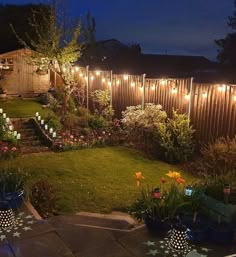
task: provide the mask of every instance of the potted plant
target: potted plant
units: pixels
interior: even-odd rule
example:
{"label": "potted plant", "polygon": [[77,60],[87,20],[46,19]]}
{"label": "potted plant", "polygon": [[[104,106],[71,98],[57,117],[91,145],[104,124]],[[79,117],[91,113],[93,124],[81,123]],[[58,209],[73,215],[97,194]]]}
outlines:
{"label": "potted plant", "polygon": [[13,209],[14,210],[19,209],[22,205],[24,200],[25,186],[26,178],[27,178],[26,174],[19,169],[15,169],[11,168],[13,169],[1,169],[0,172],[0,202],[8,202],[9,208]]}
{"label": "potted plant", "polygon": [[140,221],[144,221],[148,228],[152,231],[160,233],[166,232],[176,225],[176,223],[180,224],[178,217],[178,210],[183,206],[187,204],[184,199],[184,192],[182,184],[184,183],[184,179],[182,179],[180,173],[173,171],[171,171],[165,175],[169,176],[169,181],[163,177],[161,179],[161,186],[154,188],[147,188],[147,190],[141,190],[141,195],[131,207],[129,212]]}

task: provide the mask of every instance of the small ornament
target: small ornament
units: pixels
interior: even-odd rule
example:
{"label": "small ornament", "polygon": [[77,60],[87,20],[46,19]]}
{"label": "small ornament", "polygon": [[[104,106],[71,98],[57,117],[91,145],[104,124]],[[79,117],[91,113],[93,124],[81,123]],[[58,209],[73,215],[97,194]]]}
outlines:
{"label": "small ornament", "polygon": [[0,229],[4,229],[14,226],[15,222],[15,219],[14,214],[12,209],[10,208],[9,207],[7,202],[0,202],[1,207],[0,208]]}
{"label": "small ornament", "polygon": [[189,184],[187,187],[186,185],[185,192],[185,196],[192,196],[193,190],[193,189]]}
{"label": "small ornament", "polygon": [[159,188],[155,188],[153,191],[153,197],[157,199],[160,199],[161,197],[161,193]]}

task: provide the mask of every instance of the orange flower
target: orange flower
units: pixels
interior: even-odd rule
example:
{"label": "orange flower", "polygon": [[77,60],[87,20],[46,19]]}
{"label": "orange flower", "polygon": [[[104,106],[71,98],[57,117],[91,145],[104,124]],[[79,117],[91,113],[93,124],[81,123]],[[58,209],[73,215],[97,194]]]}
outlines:
{"label": "orange flower", "polygon": [[141,186],[140,185],[141,178],[142,179],[144,179],[143,175],[142,177],[142,172],[136,172],[134,176],[136,179],[137,187]]}
{"label": "orange flower", "polygon": [[166,175],[171,178],[176,179],[181,177],[180,173],[175,171],[169,171]]}
{"label": "orange flower", "polygon": [[179,184],[185,183],[185,180],[183,178],[179,177],[177,179],[176,177],[176,182]]}
{"label": "orange flower", "polygon": [[167,182],[167,180],[163,177],[162,176],[161,181],[163,184]]}

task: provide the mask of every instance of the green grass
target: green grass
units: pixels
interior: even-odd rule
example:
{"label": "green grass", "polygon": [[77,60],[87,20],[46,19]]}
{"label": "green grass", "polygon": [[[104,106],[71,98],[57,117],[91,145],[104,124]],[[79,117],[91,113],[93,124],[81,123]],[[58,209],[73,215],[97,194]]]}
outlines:
{"label": "green grass", "polygon": [[36,112],[40,112],[41,115],[45,114],[49,111],[47,109],[43,109],[42,106],[38,100],[24,100],[20,98],[14,98],[16,99],[2,100],[0,102],[0,108],[3,108],[4,112],[6,112],[8,117],[13,118],[17,118],[32,117],[34,116]]}
{"label": "green grass", "polygon": [[[160,183],[160,178],[166,174],[170,170],[179,170],[175,166],[164,163],[160,161],[150,160],[144,157],[137,151],[121,147],[108,147],[104,148],[99,148],[89,149],[60,153],[51,153],[28,155],[22,156],[10,161],[11,166],[20,167],[31,174],[31,182],[40,178],[44,178],[52,183],[55,187],[58,195],[57,208],[60,212],[71,213],[79,211],[104,212],[110,212],[113,210],[125,210],[135,200],[139,193],[134,176],[135,172],[141,171],[145,178],[142,182],[142,186],[150,185],[151,186],[158,186]],[[182,173],[183,177],[188,181],[193,179],[192,175]],[[3,162],[0,166],[5,166]]]}

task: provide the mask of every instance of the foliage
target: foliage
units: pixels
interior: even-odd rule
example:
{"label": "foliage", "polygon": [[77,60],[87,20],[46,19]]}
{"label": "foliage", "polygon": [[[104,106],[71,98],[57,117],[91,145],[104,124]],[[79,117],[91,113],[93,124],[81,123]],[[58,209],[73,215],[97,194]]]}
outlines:
{"label": "foliage", "polygon": [[43,179],[41,179],[33,184],[31,187],[30,199],[32,204],[43,218],[46,218],[50,216],[55,212],[56,194],[55,190],[52,184],[50,184],[47,180]]}
{"label": "foliage", "polygon": [[236,172],[236,137],[232,139],[228,138],[221,138],[217,139],[214,143],[209,143],[201,148],[201,156],[194,161],[187,165],[186,164],[186,169],[191,172],[198,175],[211,176],[227,174],[229,172]]}
{"label": "foliage", "polygon": [[231,173],[229,170],[227,174],[225,174],[217,175],[206,178],[205,181],[204,186],[206,194],[222,202],[224,202],[224,195],[223,190],[224,184],[230,184],[231,192],[229,196],[229,202],[235,204],[236,202],[236,173],[231,171]]}
{"label": "foliage", "polygon": [[21,169],[17,168],[1,168],[0,171],[0,193],[2,194],[11,192],[15,192],[20,191],[25,189],[25,184],[28,177],[28,174],[22,171]]}
{"label": "foliage", "polygon": [[155,131],[159,130],[159,126],[166,120],[167,116],[166,112],[162,110],[161,105],[157,105],[150,103],[146,104],[144,109],[142,109],[141,105],[135,106],[131,106],[127,107],[125,111],[122,112],[122,117],[121,122],[123,127],[127,134],[129,139],[136,144],[139,143],[144,144],[150,148],[154,143],[154,139]]}
{"label": "foliage", "polygon": [[[234,31],[232,32],[227,34],[225,38],[221,39],[215,41],[218,47],[219,46],[217,59],[222,63],[230,66],[235,67],[236,61],[236,52],[235,48],[236,40],[236,11],[235,9],[232,17],[231,15],[228,19],[228,26]],[[236,1],[234,1],[234,5],[236,9]]]}
{"label": "foliage", "polygon": [[175,111],[173,111],[173,118],[168,118],[166,123],[160,123],[156,132],[156,136],[160,147],[161,156],[170,163],[182,161],[187,161],[192,154],[194,150],[193,139],[193,135],[194,131],[186,114],[179,114]]}
{"label": "foliage", "polygon": [[53,128],[55,132],[56,131],[61,130],[62,126],[60,120],[57,115],[52,112],[51,112],[47,114],[44,118],[46,125],[47,123],[49,128]]}
{"label": "foliage", "polygon": [[91,129],[96,129],[105,128],[107,126],[107,122],[103,117],[96,114],[94,115],[89,115],[88,118],[88,123],[89,127],[93,128]]}
{"label": "foliage", "polygon": [[163,177],[161,179],[162,186],[159,187],[160,193],[159,197],[155,196],[155,189],[153,189],[141,190],[141,196],[137,200],[131,207],[129,211],[132,215],[136,217],[139,221],[144,220],[146,216],[148,216],[161,221],[167,220],[171,222],[177,217],[178,211],[183,206],[189,204],[185,201],[184,194],[184,189],[182,185],[185,181],[181,176],[181,174],[175,171],[170,171],[166,174],[169,178],[168,180]]}
{"label": "foliage", "polygon": [[72,129],[76,127],[78,122],[78,118],[75,114],[71,113],[68,112],[65,116],[64,115],[63,122],[64,128],[72,130]]}
{"label": "foliage", "polygon": [[113,115],[114,115],[114,110],[113,110],[111,105],[110,104],[111,97],[110,95],[110,91],[108,90],[95,90],[95,91],[91,93],[91,96],[93,101],[95,112],[95,114],[102,116],[103,118],[107,120],[111,120]]}

